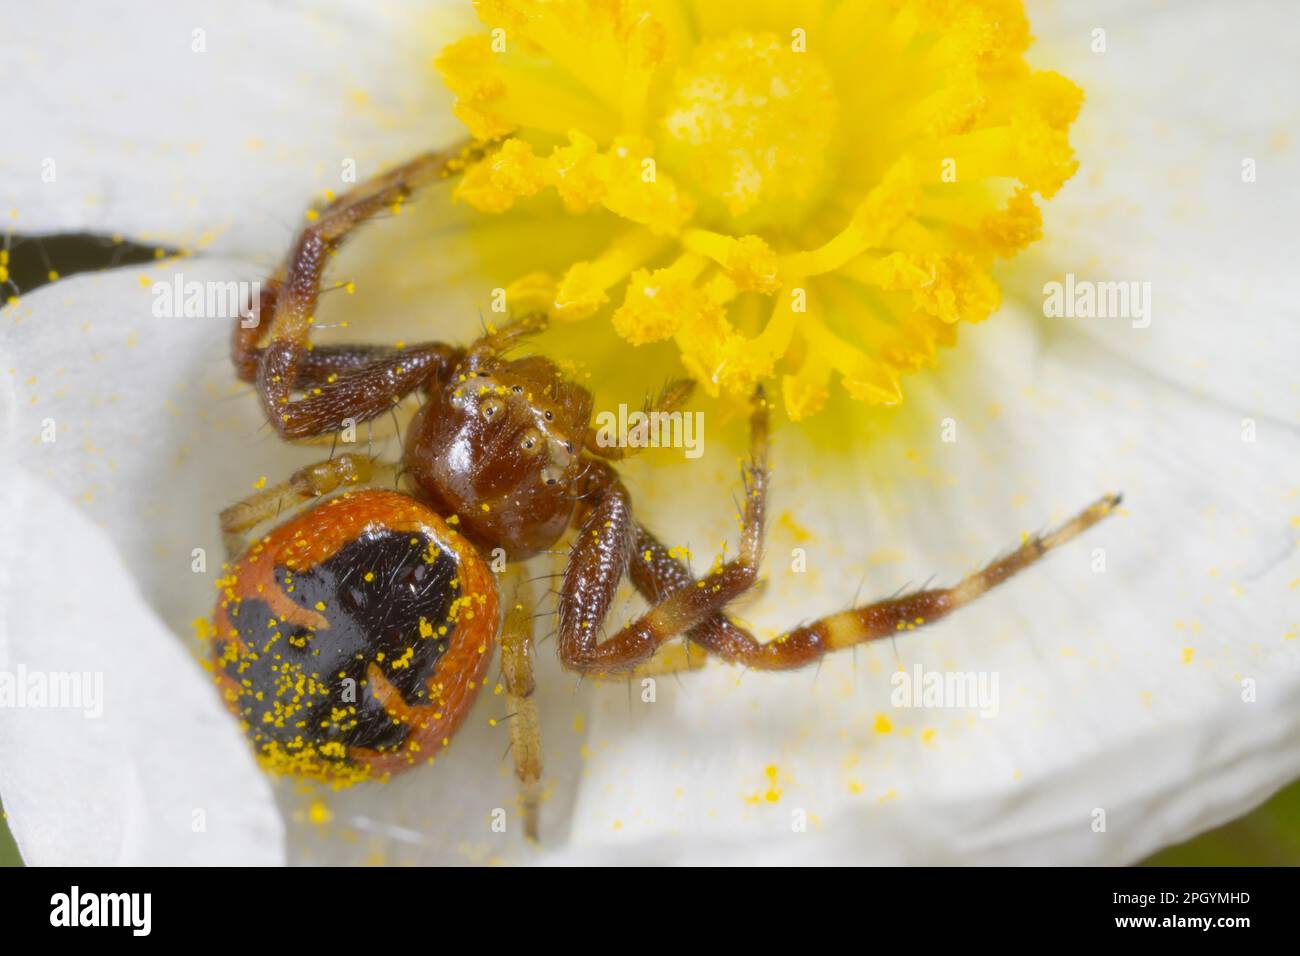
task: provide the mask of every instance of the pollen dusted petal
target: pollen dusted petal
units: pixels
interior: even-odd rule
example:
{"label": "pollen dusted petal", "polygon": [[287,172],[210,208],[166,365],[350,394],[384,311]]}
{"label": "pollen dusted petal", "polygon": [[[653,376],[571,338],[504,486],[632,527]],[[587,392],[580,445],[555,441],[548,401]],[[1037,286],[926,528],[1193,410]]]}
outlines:
{"label": "pollen dusted petal", "polygon": [[[523,254],[517,274],[556,273],[551,310],[561,319],[608,318],[619,336],[634,346],[673,338],[685,367],[709,393],[742,396],[758,383],[779,375],[787,414],[804,418],[824,406],[836,375],[849,395],[875,405],[902,401],[901,376],[934,365],[938,347],[953,344],[956,323],[982,321],[998,308],[1001,294],[989,268],[1042,236],[1038,197],[1051,198],[1077,169],[1067,133],[1081,106],[1082,92],[1060,74],[1032,70],[1023,59],[1032,39],[1021,0],[855,0],[788,10],[767,4],[710,0],[544,3],[533,0],[494,0],[476,6],[491,34],[454,44],[438,61],[472,133],[514,137],[479,171],[469,175],[457,193],[482,212],[501,216],[551,186],[571,215],[554,227],[607,242],[611,215],[631,227],[606,251],[560,267]],[[799,297],[821,300],[821,318],[792,304]]]}

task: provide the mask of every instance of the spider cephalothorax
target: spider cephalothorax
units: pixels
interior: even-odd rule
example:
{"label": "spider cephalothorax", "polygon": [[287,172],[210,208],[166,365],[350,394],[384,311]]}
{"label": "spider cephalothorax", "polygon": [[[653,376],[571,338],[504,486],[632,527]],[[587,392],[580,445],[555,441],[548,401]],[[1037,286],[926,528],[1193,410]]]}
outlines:
{"label": "spider cephalothorax", "polygon": [[[612,464],[629,450],[602,447],[589,427],[593,398],[543,356],[509,357],[546,319],[534,313],[488,333],[467,348],[432,342],[411,347],[313,346],[310,339],[324,264],[351,230],[420,186],[452,175],[484,156],[483,147],[423,155],[322,208],[262,291],[262,325],[236,327],[232,356],[239,377],[255,385],[270,423],[287,440],[319,436],[386,414],[407,396],[419,392],[424,402],[410,426],[399,470],[407,482],[406,493],[361,489],[387,468],[362,455],[333,456],[223,511],[221,523],[233,561],[222,580],[211,656],[219,682],[266,764],[276,769],[349,784],[431,762],[449,742],[482,685],[496,641],[511,714],[510,732],[527,834],[535,834],[541,764],[532,672],[532,607],[518,564],[575,530],[560,591],[556,646],[564,666],[587,675],[616,678],[695,667],[709,654],[756,669],[789,669],[806,665],[824,654],[936,621],[965,605],[1108,515],[1119,497],[1105,496],[1052,533],[1038,536],[951,587],[922,590],[830,615],[763,643],[726,615],[727,605],[755,584],[762,557],[767,486],[768,406],[761,389],[754,395],[740,546],[736,558],[717,564],[700,579],[635,519],[630,495]],[[611,634],[604,626],[618,586],[626,576],[651,606],[644,615]],[[246,546],[243,533],[280,515],[285,507],[325,498]],[[503,602],[484,555],[504,556],[516,581]],[[666,388],[658,404],[667,409],[685,400],[689,388]]]}
{"label": "spider cephalothorax", "polygon": [[592,398],[585,389],[566,380],[552,361],[536,356],[509,361],[499,358],[494,351],[482,348],[472,351],[433,392],[413,421],[404,453],[404,467],[426,498],[443,513],[461,515],[461,530],[478,545],[503,548],[511,560],[522,560],[554,544],[569,526],[575,506],[575,485],[586,469],[581,453],[591,414]]}

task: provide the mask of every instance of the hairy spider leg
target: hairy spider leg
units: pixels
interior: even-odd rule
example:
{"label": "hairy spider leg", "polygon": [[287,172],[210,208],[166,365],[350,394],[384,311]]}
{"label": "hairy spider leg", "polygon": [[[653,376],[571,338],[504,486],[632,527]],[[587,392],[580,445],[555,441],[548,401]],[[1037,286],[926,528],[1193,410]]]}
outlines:
{"label": "hairy spider leg", "polygon": [[[476,144],[463,144],[449,150],[429,152],[365,182],[324,207],[297,238],[284,266],[275,273],[261,292],[259,322],[249,329],[242,317],[236,320],[231,356],[240,378],[255,382],[267,418],[282,438],[294,440],[340,430],[349,419],[354,423],[373,419],[450,368],[461,352],[443,343],[423,343],[404,349],[355,346],[313,348],[310,340],[325,267],[329,259],[356,227],[386,209],[397,207],[420,187],[449,178],[483,157],[484,148]],[[267,315],[270,319],[266,344],[260,344]]]}
{"label": "hairy spider leg", "polygon": [[374,481],[379,470],[388,467],[367,456],[355,454],[344,454],[299,469],[285,481],[259,491],[224,509],[220,515],[220,525],[228,557],[233,557],[241,553],[247,545],[244,534],[260,524],[277,519],[283,512],[344,487],[360,487]]}
{"label": "hairy spider leg", "polygon": [[541,793],[542,762],[540,724],[534,693],[535,687],[533,656],[533,597],[531,584],[522,572],[523,563],[512,563],[501,585],[502,599],[506,606],[501,636],[501,667],[506,689],[511,747],[524,823],[525,837],[534,841],[538,839],[538,822]]}
{"label": "hairy spider leg", "polygon": [[[758,394],[751,419],[752,441],[751,462],[745,470],[745,504],[739,555],[698,580],[652,536],[632,523],[625,490],[615,483],[592,508],[576,541],[561,596],[559,648],[565,666],[584,672],[615,672],[632,668],[651,656],[666,641],[681,634],[725,660],[760,669],[790,669],[805,666],[830,652],[932,623],[960,609],[1110,515],[1121,501],[1118,495],[1105,495],[1052,532],[1027,538],[1016,550],[969,575],[952,587],[923,590],[830,615],[762,643],[721,613],[728,603],[755,584],[761,564],[767,484],[768,403]],[[626,569],[643,595],[658,602],[640,618],[601,641],[597,640],[617,579]],[[639,549],[638,561],[631,555],[632,547]]]}

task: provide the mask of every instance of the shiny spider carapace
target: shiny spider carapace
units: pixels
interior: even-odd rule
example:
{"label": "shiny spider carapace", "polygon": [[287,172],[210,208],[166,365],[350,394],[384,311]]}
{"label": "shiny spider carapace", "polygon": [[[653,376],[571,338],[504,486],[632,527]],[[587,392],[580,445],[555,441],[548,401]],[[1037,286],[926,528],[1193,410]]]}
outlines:
{"label": "shiny spider carapace", "polygon": [[[532,611],[525,587],[504,588],[505,602],[484,556],[500,548],[513,569],[575,529],[560,592],[557,647],[563,666],[586,675],[620,678],[699,666],[708,654],[761,670],[799,668],[835,651],[945,617],[1102,519],[1119,500],[1107,495],[1058,529],[1026,540],[1019,548],[950,587],[919,591],[834,614],[762,643],[726,615],[726,606],[756,582],[762,553],[767,485],[768,409],[761,392],[754,395],[739,554],[699,579],[634,518],[631,499],[611,462],[622,450],[599,447],[590,428],[592,397],[543,357],[510,357],[527,336],[545,325],[544,315],[525,316],[463,348],[435,342],[399,348],[310,345],[323,268],[350,230],[424,185],[453,175],[484,154],[477,146],[421,156],[321,208],[261,292],[261,323],[251,329],[237,322],[232,352],[239,378],[254,384],[270,423],[285,440],[314,438],[382,415],[417,391],[424,400],[407,431],[400,465],[405,492],[365,487],[393,468],[361,455],[335,455],[225,510],[220,520],[231,557],[215,612],[214,669],[232,710],[242,719],[262,761],[275,770],[344,783],[378,778],[431,762],[449,742],[482,687],[498,642],[526,832],[535,835],[541,763],[532,669]],[[640,618],[612,634],[602,628],[624,575],[651,606]],[[321,500],[245,546],[244,533],[314,498]],[[667,389],[661,404],[676,404],[688,389]]]}

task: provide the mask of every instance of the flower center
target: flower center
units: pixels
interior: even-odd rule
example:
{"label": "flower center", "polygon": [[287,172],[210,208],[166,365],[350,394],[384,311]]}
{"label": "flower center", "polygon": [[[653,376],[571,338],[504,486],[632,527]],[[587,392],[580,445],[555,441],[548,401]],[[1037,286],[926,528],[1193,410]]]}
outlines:
{"label": "flower center", "polygon": [[825,193],[839,113],[831,76],[816,55],[795,48],[796,41],[779,39],[775,34],[738,32],[698,46],[674,78],[660,125],[664,161],[702,202],[702,215],[734,230],[751,231],[798,222]]}
{"label": "flower center", "polygon": [[957,325],[987,319],[1001,302],[992,266],[1040,237],[1040,201],[1051,198],[1076,170],[1068,132],[1082,102],[1082,91],[1056,73],[1032,70],[1023,58],[1032,39],[1020,0],[856,0],[838,3],[775,4],[759,0],[484,0],[477,9],[492,33],[468,37],[442,51],[436,66],[457,97],[455,111],[474,135],[502,145],[460,180],[455,195],[485,214],[546,222],[545,243],[495,230],[485,261],[512,264],[516,278],[506,289],[511,309],[544,308],[558,324],[602,317],[631,346],[672,341],[686,370],[711,394],[745,400],[759,383],[780,384],[781,405],[792,420],[822,410],[836,386],[864,404],[898,405],[904,377],[937,364],[939,349],[955,342]]}

